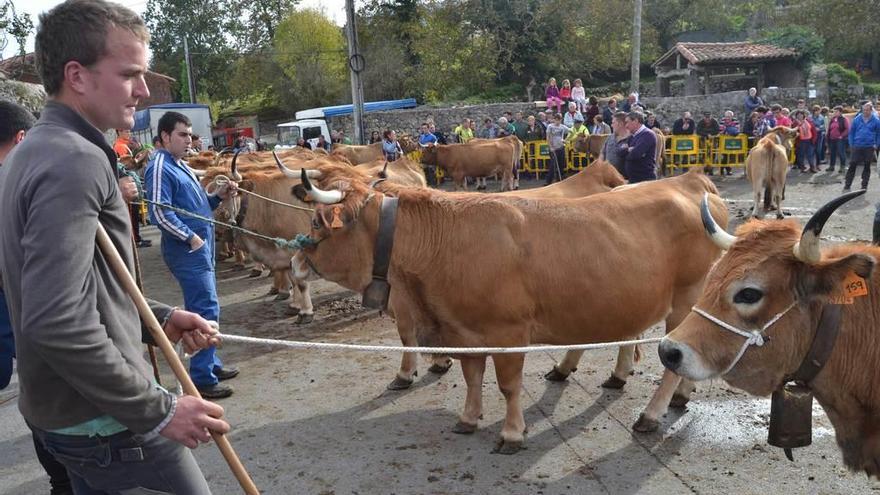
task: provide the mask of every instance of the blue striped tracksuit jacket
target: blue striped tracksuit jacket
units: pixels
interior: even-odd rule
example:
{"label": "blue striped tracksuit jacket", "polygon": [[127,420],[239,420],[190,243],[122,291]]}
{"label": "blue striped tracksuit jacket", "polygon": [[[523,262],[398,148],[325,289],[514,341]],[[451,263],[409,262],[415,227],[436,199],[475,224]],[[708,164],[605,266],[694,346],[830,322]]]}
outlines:
{"label": "blue striped tracksuit jacket", "polygon": [[[198,314],[208,320],[219,321],[219,307],[214,269],[214,228],[210,223],[150,204],[149,211],[151,222],[160,228],[162,236],[161,249],[164,260],[181,287],[184,297],[185,309]],[[182,161],[175,159],[167,150],[159,150],[145,170],[144,188],[146,197],[151,201],[171,205],[211,219],[213,210],[220,204],[220,197],[208,197],[195,176]],[[218,381],[214,370],[223,367],[214,347],[199,352],[190,360],[190,374],[196,386],[202,387],[215,385]],[[204,246],[191,254],[189,241],[195,233],[204,241]]]}

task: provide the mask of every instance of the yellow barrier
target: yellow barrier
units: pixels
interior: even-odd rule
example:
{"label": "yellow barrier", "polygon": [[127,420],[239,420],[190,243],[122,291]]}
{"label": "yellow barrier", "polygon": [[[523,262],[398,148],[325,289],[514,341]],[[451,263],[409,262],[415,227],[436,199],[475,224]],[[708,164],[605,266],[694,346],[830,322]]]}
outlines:
{"label": "yellow barrier", "polygon": [[586,153],[579,152],[575,150],[572,142],[566,142],[565,146],[566,166],[565,171],[580,171],[586,168],[591,163],[589,155]]}
{"label": "yellow barrier", "polygon": [[746,158],[749,152],[748,137],[744,134],[739,134],[735,136],[725,135],[716,137],[713,141],[712,152],[710,156],[710,162],[709,166],[718,167],[744,167]]}
{"label": "yellow barrier", "polygon": [[701,151],[700,140],[698,136],[694,135],[673,135],[669,140],[666,156],[668,168],[687,168],[695,166],[703,166],[702,160],[703,154]]}
{"label": "yellow barrier", "polygon": [[546,173],[549,169],[550,159],[550,151],[549,146],[546,140],[532,141],[525,143],[524,150],[526,158],[524,163],[523,170],[529,173],[534,173],[537,180],[540,173]]}

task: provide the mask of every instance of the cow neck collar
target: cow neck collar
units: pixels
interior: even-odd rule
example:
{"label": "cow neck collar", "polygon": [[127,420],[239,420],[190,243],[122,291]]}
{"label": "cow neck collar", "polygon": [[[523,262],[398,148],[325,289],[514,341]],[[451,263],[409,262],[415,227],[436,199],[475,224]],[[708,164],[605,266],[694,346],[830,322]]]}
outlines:
{"label": "cow neck collar", "polygon": [[386,309],[390,290],[390,285],[387,279],[394,242],[394,235],[396,228],[396,221],[398,209],[398,198],[385,195],[381,195],[379,223],[374,251],[372,279],[364,292],[363,305],[369,307],[377,309]]}

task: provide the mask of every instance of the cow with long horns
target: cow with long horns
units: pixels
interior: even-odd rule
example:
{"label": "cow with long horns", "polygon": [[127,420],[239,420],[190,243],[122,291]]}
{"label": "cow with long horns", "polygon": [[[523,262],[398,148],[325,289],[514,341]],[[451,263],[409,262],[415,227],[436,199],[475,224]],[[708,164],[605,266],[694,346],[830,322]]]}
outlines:
{"label": "cow with long horns", "polygon": [[[295,255],[327,279],[362,293],[373,285],[374,255],[381,231],[387,233],[387,209],[396,203],[393,249],[387,255],[392,296],[402,298],[420,345],[461,347],[529,345],[533,343],[566,344],[612,341],[634,337],[664,318],[668,329],[674,328],[689,311],[702,286],[706,273],[721,251],[704,235],[698,204],[703,193],[709,192],[712,212],[726,224],[727,210],[712,183],[701,174],[691,174],[579,199],[529,199],[503,195],[479,195],[419,189],[400,190],[395,200],[363,183],[329,176],[330,170],[320,167],[321,179],[333,187],[325,190],[313,185],[305,174],[301,177],[310,197],[317,203],[309,242]],[[525,425],[521,405],[523,354],[493,354],[500,389],[508,402],[498,452],[514,453],[523,445]],[[474,433],[482,411],[482,380],[487,355],[459,355],[467,387],[467,399],[455,433]],[[656,429],[674,394],[685,404],[693,385],[667,371],[657,392],[634,427],[642,432]],[[575,353],[562,364],[564,374],[571,372],[581,354]],[[535,256],[553,252],[554,263],[534,263]]]}
{"label": "cow with long horns", "polygon": [[[819,239],[822,228],[834,210],[865,191],[856,191],[835,199],[817,211],[802,230],[795,221],[751,221],[740,227],[734,237],[714,222],[712,214],[703,203],[704,226],[718,247],[727,251],[710,272],[704,290],[691,313],[661,343],[658,350],[665,367],[692,381],[720,378],[735,387],[758,396],[767,396],[808,368],[813,376],[805,382],[831,420],[846,467],[880,478],[880,342],[880,277],[874,269],[880,248],[863,243],[846,243],[820,250]],[[838,323],[823,323],[831,313],[839,313]],[[814,351],[818,345],[830,354],[824,357]]]}

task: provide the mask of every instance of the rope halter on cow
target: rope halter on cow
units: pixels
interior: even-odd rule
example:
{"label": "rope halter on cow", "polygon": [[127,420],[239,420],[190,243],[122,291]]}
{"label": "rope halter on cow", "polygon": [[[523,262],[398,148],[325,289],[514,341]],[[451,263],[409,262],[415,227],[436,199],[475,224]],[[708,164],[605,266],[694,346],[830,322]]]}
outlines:
{"label": "rope halter on cow", "polygon": [[[836,198],[823,206],[812,216],[802,230],[801,239],[793,246],[793,254],[799,261],[811,265],[817,263],[821,260],[821,254],[819,246],[819,239],[822,229],[830,216],[835,210],[848,201],[865,193],[865,189],[848,193]],[[725,329],[744,337],[746,341],[733,361],[720,375],[725,375],[739,362],[748,347],[752,345],[763,346],[765,342],[764,332],[781,318],[796,305],[798,301],[794,301],[783,311],[777,314],[759,330],[745,331],[727,323],[696,307],[691,308],[694,312],[708,319]],[[717,246],[723,250],[729,250],[737,241],[737,237],[726,232],[713,218],[708,203],[708,193],[705,193],[701,203],[701,218],[706,232]]]}
{"label": "rope halter on cow", "polygon": [[770,337],[763,336],[767,329],[778,321],[790,310],[796,306],[796,300],[786,308],[771,319],[759,329],[748,331],[743,330],[720,319],[697,307],[693,307],[692,311],[706,318],[721,327],[745,338],[746,339],[736,356],[730,364],[720,375],[722,376],[730,372],[743,356],[748,347],[754,345],[761,348]]}

